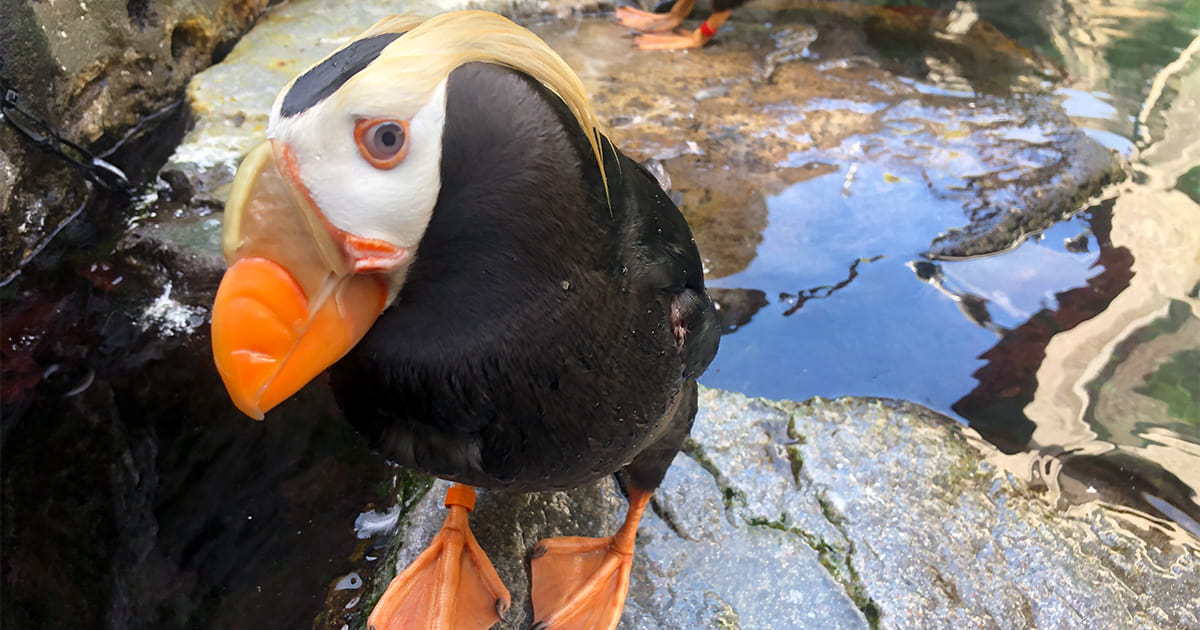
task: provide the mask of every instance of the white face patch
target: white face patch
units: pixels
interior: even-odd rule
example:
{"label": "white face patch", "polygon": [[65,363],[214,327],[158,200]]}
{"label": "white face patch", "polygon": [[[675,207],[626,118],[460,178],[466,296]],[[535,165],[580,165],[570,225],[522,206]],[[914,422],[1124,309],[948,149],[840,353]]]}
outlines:
{"label": "white face patch", "polygon": [[[289,146],[295,158],[301,179],[324,217],[336,228],[360,237],[379,240],[415,251],[429,222],[440,191],[442,137],[445,115],[446,83],[443,79],[417,111],[388,111],[388,98],[375,98],[356,107],[354,95],[326,99],[292,118],[279,118],[277,102],[267,136]],[[359,119],[385,117],[409,121],[406,157],[392,169],[377,169],[361,155],[354,137],[354,126]],[[396,103],[394,109],[405,109],[402,104]]]}

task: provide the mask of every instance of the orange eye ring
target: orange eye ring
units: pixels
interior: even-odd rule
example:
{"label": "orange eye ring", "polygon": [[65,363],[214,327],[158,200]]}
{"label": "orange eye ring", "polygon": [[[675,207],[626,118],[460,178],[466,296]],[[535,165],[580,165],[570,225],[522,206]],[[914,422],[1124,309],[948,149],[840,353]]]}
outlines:
{"label": "orange eye ring", "polygon": [[404,160],[408,152],[408,140],[409,122],[387,118],[359,119],[355,124],[354,135],[361,156],[377,169],[386,170],[394,167]]}

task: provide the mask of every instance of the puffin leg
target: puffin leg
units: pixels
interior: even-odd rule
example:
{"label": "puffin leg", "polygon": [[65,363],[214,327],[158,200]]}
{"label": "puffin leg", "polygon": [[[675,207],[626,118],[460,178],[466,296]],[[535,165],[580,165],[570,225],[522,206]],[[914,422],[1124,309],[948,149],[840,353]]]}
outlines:
{"label": "puffin leg", "polygon": [[656,32],[640,35],[635,38],[635,45],[641,50],[676,50],[702,47],[713,38],[722,25],[727,21],[733,10],[726,10],[712,13],[709,18],[693,31],[685,30],[677,30],[673,32]]}
{"label": "puffin leg", "polygon": [[620,6],[615,9],[615,18],[623,26],[645,33],[669,31],[679,26],[682,22],[691,12],[694,4],[694,0],[677,0],[673,5],[668,13],[653,13],[626,6]]}
{"label": "puffin leg", "polygon": [[532,598],[535,620],[534,630],[614,630],[620,618],[628,591],[637,527],[653,493],[629,483],[629,506],[625,522],[615,535],[605,538],[566,537],[547,539],[538,543],[531,554]]}
{"label": "puffin leg", "polygon": [[393,579],[368,618],[368,627],[372,630],[485,630],[498,622],[510,606],[511,598],[492,565],[470,530],[468,516],[475,503],[475,490],[469,486],[455,483],[447,492],[445,502],[449,512],[442,528],[425,551]]}

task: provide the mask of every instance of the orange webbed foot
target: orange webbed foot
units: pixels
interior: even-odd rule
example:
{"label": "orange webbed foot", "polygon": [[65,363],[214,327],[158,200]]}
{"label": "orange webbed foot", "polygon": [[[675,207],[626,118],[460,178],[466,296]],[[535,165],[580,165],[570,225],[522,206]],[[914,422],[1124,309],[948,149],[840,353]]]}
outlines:
{"label": "orange webbed foot", "polygon": [[543,540],[534,548],[531,561],[532,579],[532,596],[535,620],[533,630],[614,630],[618,624],[629,588],[636,532],[642,514],[651,496],[650,492],[631,487],[629,511],[625,523],[615,536],[603,538],[566,537]]}
{"label": "orange webbed foot", "polygon": [[693,31],[679,30],[668,33],[649,33],[635,37],[635,45],[641,50],[678,50],[702,47],[708,41],[698,29]]}
{"label": "orange webbed foot", "polygon": [[447,492],[446,505],[450,511],[442,528],[424,552],[392,580],[368,619],[368,627],[372,630],[486,630],[500,620],[511,604],[511,598],[492,565],[470,530],[467,515],[474,505],[475,493],[470,487],[456,484]]}
{"label": "orange webbed foot", "polygon": [[614,14],[617,21],[623,26],[645,33],[670,31],[679,25],[683,20],[670,13],[661,14],[649,12],[626,6],[618,6]]}

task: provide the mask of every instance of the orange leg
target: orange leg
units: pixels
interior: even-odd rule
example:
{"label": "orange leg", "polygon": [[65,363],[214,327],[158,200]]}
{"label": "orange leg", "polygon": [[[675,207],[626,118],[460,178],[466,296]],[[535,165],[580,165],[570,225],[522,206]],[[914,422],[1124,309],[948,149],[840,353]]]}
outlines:
{"label": "orange leg", "polygon": [[648,12],[625,6],[620,6],[615,9],[615,16],[618,22],[624,26],[644,33],[669,31],[677,27],[691,13],[695,0],[677,0],[668,13],[662,14]]}
{"label": "orange leg", "polygon": [[532,563],[532,598],[536,622],[532,630],[614,630],[619,620],[628,591],[637,527],[653,492],[630,486],[628,511],[625,522],[614,536],[605,538],[566,537],[543,540],[534,548]]}
{"label": "orange leg", "polygon": [[642,50],[675,50],[701,47],[711,40],[722,25],[727,21],[731,14],[731,10],[713,13],[701,26],[693,31],[681,30],[665,33],[649,33],[637,36],[635,40],[635,45]]}
{"label": "orange leg", "polygon": [[442,528],[425,551],[391,582],[368,619],[369,630],[486,630],[498,622],[511,603],[510,595],[469,528],[468,515],[475,505],[475,492],[470,486],[455,484],[447,491],[445,505],[450,510]]}

